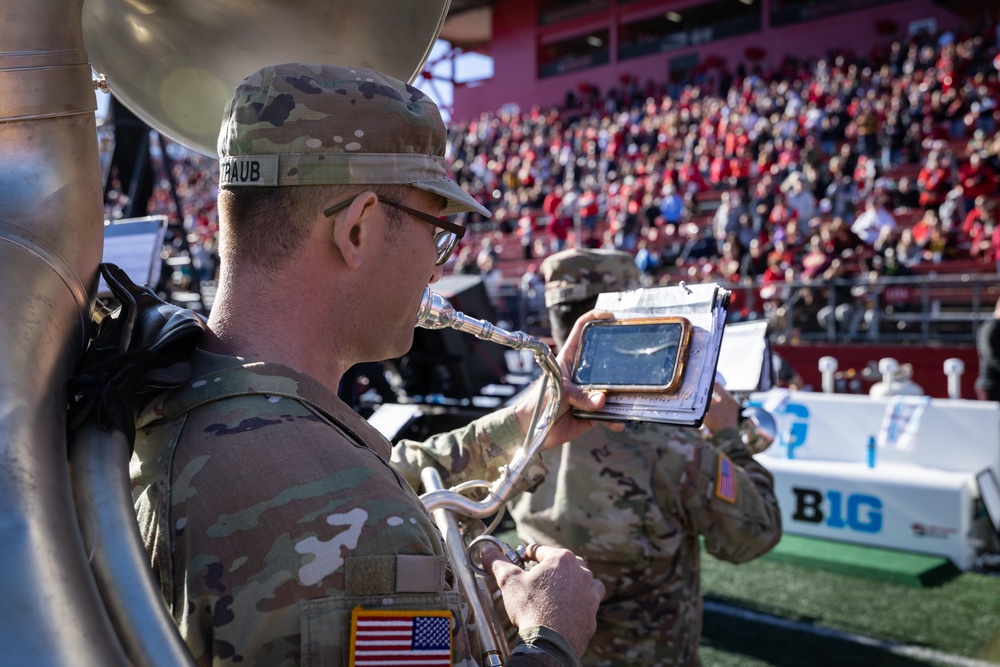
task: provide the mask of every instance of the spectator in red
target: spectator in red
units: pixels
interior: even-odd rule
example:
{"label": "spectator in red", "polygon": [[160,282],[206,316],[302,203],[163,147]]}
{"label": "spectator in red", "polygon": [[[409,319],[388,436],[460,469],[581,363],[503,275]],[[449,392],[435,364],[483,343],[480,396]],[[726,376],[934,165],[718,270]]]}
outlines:
{"label": "spectator in red", "polygon": [[773,321],[775,313],[788,294],[788,287],[786,281],[786,276],[792,268],[784,264],[780,257],[770,253],[768,257],[767,267],[761,276],[759,282],[760,287],[759,296],[763,304],[763,312],[768,319]]}
{"label": "spectator in red", "polygon": [[988,165],[984,164],[979,153],[974,152],[969,155],[968,161],[962,164],[959,170],[958,178],[959,184],[962,188],[962,195],[966,211],[971,211],[975,205],[976,200],[980,197],[994,196],[997,192],[998,176]]}
{"label": "spectator in red", "polygon": [[922,207],[936,207],[943,203],[946,196],[951,187],[951,175],[936,151],[931,151],[928,155],[926,164],[918,174],[917,183],[918,187],[921,192],[919,202]]}
{"label": "spectator in red", "polygon": [[562,203],[563,195],[563,190],[562,186],[552,184],[551,179],[548,183],[549,190],[543,200],[542,207],[543,213],[547,216],[554,216],[558,207]]}
{"label": "spectator in red", "polygon": [[595,236],[596,229],[599,210],[596,194],[592,188],[587,188],[579,198],[577,204],[578,216],[579,214],[582,229],[585,237],[591,237]]}
{"label": "spectator in red", "polygon": [[925,210],[923,216],[912,227],[912,237],[918,246],[925,247],[930,238],[932,231],[940,226],[940,222],[938,214],[935,209],[931,208]]}
{"label": "spectator in red", "polygon": [[[968,235],[970,239],[970,256],[979,258],[986,262],[993,262],[1000,259],[996,252],[994,236],[997,226],[994,201],[981,198],[977,201],[977,205],[969,215],[979,212],[969,226]],[[967,216],[966,223],[970,222]]]}
{"label": "spectator in red", "polygon": [[784,196],[781,192],[774,196],[774,203],[768,216],[768,222],[771,230],[785,229],[789,222],[795,221],[795,216],[794,212],[787,204]]}
{"label": "spectator in red", "polygon": [[[781,275],[784,276],[786,270],[794,267],[796,263],[796,253],[783,238],[773,242],[768,253],[768,269],[770,270],[775,261],[781,269]],[[765,278],[769,271],[765,271]]]}
{"label": "spectator in red", "polygon": [[564,212],[561,204],[556,207],[554,212],[550,215],[546,230],[550,238],[550,248],[553,253],[566,249],[569,233],[573,224],[571,219]]}
{"label": "spectator in red", "polygon": [[756,165],[756,169],[759,174],[770,174],[777,164],[777,156],[772,143],[769,142],[762,146],[758,154]]}
{"label": "spectator in red", "polygon": [[876,165],[876,161],[864,155],[858,155],[853,173],[853,182],[858,192],[864,195],[871,193],[874,189],[877,175]]}
{"label": "spectator in red", "polygon": [[741,144],[737,146],[735,153],[730,160],[730,172],[738,190],[745,191],[753,175],[754,165],[749,152],[746,146]]}
{"label": "spectator in red", "polygon": [[974,204],[967,214],[962,224],[961,229],[962,233],[970,237],[980,235],[988,220],[995,220],[996,200],[980,194],[975,200]]}
{"label": "spectator in red", "polygon": [[796,169],[801,163],[801,156],[800,151],[793,138],[787,137],[780,142],[781,148],[777,155],[777,166],[783,169]]}
{"label": "spectator in red", "polygon": [[830,237],[835,245],[835,249],[833,253],[837,256],[846,258],[858,253],[863,247],[863,242],[851,229],[851,227],[844,218],[838,217],[834,217],[831,222],[829,227]]}
{"label": "spectator in red", "polygon": [[730,161],[725,155],[723,150],[719,147],[715,152],[709,168],[709,180],[714,186],[718,187],[727,184],[729,179],[732,174]]}
{"label": "spectator in red", "polygon": [[677,169],[677,174],[678,180],[677,184],[679,192],[692,194],[709,189],[709,185],[699,169],[687,154],[684,159]]}
{"label": "spectator in red", "polygon": [[829,252],[826,247],[821,236],[818,234],[810,238],[808,243],[806,252],[803,256],[800,263],[802,268],[800,277],[804,280],[810,280],[818,277],[828,268],[832,261],[833,257]]}

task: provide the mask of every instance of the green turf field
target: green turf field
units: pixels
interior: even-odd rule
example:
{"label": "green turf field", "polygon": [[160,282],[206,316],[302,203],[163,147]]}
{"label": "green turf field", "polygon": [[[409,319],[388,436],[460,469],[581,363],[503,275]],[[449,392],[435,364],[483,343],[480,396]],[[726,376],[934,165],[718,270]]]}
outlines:
{"label": "green turf field", "polygon": [[871,665],[891,667],[916,667],[920,665],[961,665],[967,667],[1000,663],[1000,577],[970,573],[959,574],[936,586],[921,587],[841,574],[766,558],[737,566],[704,555],[702,579],[706,606],[702,653],[703,664],[740,667],[775,666]]}
{"label": "green turf field", "polygon": [[[979,667],[1000,666],[1000,576],[957,571],[953,566],[942,567],[942,559],[785,535],[772,553],[740,566],[724,562],[702,552],[702,583],[705,611],[700,656],[705,667]],[[497,536],[511,544],[518,544],[509,516]]]}

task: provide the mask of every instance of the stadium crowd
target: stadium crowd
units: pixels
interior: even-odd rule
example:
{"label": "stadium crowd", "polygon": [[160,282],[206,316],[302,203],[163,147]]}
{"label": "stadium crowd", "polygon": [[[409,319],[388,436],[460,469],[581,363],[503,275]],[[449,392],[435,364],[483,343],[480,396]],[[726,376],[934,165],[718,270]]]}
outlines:
{"label": "stadium crowd", "polygon": [[[648,284],[710,280],[737,285],[731,310],[733,318],[794,318],[797,328],[824,330],[833,316],[839,329],[851,335],[866,324],[848,285],[831,306],[826,290],[800,287],[804,283],[909,275],[916,265],[956,263],[995,273],[1000,262],[1000,228],[996,223],[1000,184],[1000,84],[994,58],[998,51],[996,23],[987,19],[973,30],[906,36],[868,54],[832,53],[814,60],[788,57],[774,70],[729,68],[718,59],[709,59],[684,82],[623,79],[621,87],[603,92],[589,85],[568,93],[562,108],[499,111],[450,127],[450,167],[457,181],[494,212],[489,222],[469,213],[464,222],[473,228],[451,269],[456,273],[481,273],[491,298],[499,300],[503,288],[519,286],[525,299],[537,297],[537,261],[569,245],[623,249],[633,254]],[[211,283],[216,270],[214,201],[217,178],[206,159],[181,153],[171,166],[183,210],[179,217],[162,181],[150,204],[150,214],[167,213],[172,219],[168,254],[190,252],[191,264],[165,273],[164,291],[189,288],[192,280]],[[111,218],[122,196],[108,201]],[[518,261],[502,250],[510,241]]]}
{"label": "stadium crowd", "polygon": [[[617,248],[634,253],[649,282],[714,280],[754,286],[754,291],[734,291],[736,317],[778,316],[794,297],[801,326],[825,327],[824,300],[806,290],[783,290],[784,283],[906,274],[916,263],[978,260],[994,271],[1000,242],[995,213],[1000,178],[1000,140],[996,133],[1000,87],[992,60],[997,48],[993,24],[965,33],[918,34],[863,57],[839,53],[814,61],[787,58],[775,72],[727,72],[720,63],[697,73],[692,86],[627,80],[620,89],[601,94],[592,87],[570,96],[566,108],[489,114],[453,128],[453,169],[465,186],[493,205],[500,233],[522,233],[528,219],[536,230],[548,229],[554,243],[571,227],[584,246]],[[835,315],[851,329],[852,302],[845,294]]]}

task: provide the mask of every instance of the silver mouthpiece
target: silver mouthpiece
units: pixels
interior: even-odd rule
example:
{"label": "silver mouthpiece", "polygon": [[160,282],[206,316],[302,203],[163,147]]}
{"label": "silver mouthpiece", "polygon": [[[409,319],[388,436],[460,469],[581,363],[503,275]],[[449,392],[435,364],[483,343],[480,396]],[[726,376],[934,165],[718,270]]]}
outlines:
{"label": "silver mouthpiece", "polygon": [[445,298],[427,288],[425,288],[417,316],[416,327],[428,329],[438,329],[449,328],[455,320],[456,311]]}
{"label": "silver mouthpiece", "polygon": [[517,349],[530,348],[533,343],[544,344],[522,332],[511,332],[498,327],[488,321],[477,319],[454,309],[447,299],[426,288],[418,312],[416,327],[431,329],[452,328],[475,336],[480,339],[496,343]]}

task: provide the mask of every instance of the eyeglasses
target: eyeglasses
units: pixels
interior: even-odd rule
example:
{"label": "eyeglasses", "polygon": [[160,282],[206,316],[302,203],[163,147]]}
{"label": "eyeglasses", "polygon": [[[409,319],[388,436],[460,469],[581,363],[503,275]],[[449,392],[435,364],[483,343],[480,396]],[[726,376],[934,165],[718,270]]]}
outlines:
{"label": "eyeglasses", "polygon": [[[467,228],[453,222],[439,218],[393,201],[379,196],[379,202],[389,205],[410,215],[438,229],[434,236],[434,241],[437,253],[436,265],[439,266],[444,264],[454,251],[460,239],[464,237]],[[361,194],[359,193],[324,210],[324,214],[328,217],[342,210],[351,204]]]}

